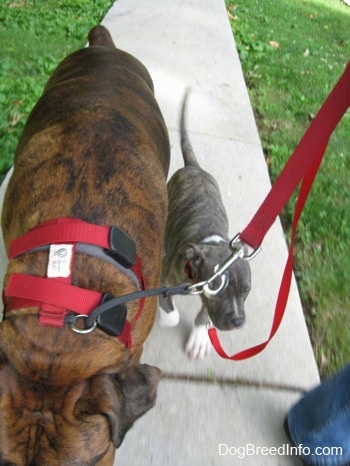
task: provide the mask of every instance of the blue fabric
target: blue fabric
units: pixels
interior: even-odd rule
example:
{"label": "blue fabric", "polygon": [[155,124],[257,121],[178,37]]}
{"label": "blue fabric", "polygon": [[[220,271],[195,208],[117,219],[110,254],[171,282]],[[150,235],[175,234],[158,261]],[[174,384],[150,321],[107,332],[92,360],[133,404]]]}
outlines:
{"label": "blue fabric", "polygon": [[299,448],[298,452],[304,461],[311,465],[318,466],[342,466],[350,464],[350,363],[339,372],[308,393],[292,407],[287,417],[289,429],[293,443]]}

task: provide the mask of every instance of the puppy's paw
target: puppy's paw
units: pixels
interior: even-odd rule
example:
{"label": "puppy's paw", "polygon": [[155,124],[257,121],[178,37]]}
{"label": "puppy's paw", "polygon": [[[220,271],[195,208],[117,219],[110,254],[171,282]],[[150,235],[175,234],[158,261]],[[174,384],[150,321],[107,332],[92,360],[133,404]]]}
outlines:
{"label": "puppy's paw", "polygon": [[174,327],[178,325],[180,319],[180,315],[178,310],[175,307],[170,313],[166,312],[163,308],[159,306],[159,323],[161,327]]}
{"label": "puppy's paw", "polygon": [[193,328],[185,348],[188,355],[191,359],[202,359],[210,353],[212,344],[211,343],[206,326],[201,325]]}

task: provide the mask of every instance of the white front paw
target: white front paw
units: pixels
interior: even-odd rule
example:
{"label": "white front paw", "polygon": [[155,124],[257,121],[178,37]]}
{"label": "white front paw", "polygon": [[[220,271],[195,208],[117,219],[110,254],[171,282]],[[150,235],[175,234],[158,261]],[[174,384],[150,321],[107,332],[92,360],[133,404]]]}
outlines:
{"label": "white front paw", "polygon": [[178,325],[180,317],[179,311],[175,307],[174,310],[169,313],[166,312],[163,308],[159,306],[159,323],[161,327],[174,327]]}
{"label": "white front paw", "polygon": [[185,348],[188,355],[191,359],[202,359],[210,353],[211,349],[211,343],[206,326],[201,325],[193,328]]}

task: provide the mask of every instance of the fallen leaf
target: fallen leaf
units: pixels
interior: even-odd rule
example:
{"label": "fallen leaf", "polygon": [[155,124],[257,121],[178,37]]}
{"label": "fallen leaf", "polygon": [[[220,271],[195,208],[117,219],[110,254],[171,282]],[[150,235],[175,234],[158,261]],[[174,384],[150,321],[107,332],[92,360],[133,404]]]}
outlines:
{"label": "fallen leaf", "polygon": [[234,20],[234,21],[237,20],[238,17],[235,15],[231,15],[233,14],[229,11],[228,10],[228,15],[229,19]]}
{"label": "fallen leaf", "polygon": [[278,42],[276,41],[271,40],[270,42],[269,40],[269,45],[274,48],[279,48],[279,46],[280,46]]}
{"label": "fallen leaf", "polygon": [[10,122],[10,126],[12,127],[16,126],[19,121],[21,120],[22,116],[21,114],[15,114],[11,117]]}

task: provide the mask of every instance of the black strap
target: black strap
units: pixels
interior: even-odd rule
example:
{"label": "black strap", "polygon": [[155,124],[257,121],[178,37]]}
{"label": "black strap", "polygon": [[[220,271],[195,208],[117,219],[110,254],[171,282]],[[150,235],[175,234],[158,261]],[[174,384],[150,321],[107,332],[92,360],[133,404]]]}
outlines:
{"label": "black strap", "polygon": [[[118,297],[112,298],[105,302],[100,305],[90,313],[86,321],[86,326],[91,327],[96,319],[103,313],[111,309],[130,301],[150,297],[157,296],[161,295],[165,297],[175,295],[186,295],[190,294],[190,289],[188,284],[183,284],[173,287],[163,287],[154,289],[142,290],[131,293]],[[69,315],[65,317],[64,322],[68,324],[76,324],[77,320],[77,315]]]}

